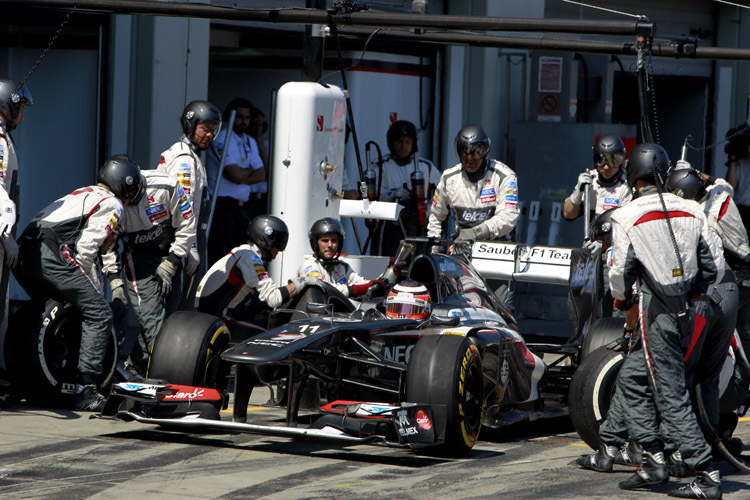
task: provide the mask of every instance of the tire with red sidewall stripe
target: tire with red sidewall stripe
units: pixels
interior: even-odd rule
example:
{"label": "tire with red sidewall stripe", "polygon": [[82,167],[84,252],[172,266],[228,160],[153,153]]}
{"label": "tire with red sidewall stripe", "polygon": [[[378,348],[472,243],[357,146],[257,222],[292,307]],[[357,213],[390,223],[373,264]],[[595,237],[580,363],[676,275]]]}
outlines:
{"label": "tire with red sidewall stripe", "polygon": [[437,451],[450,455],[459,456],[467,454],[477,442],[483,415],[483,379],[481,355],[476,343],[472,338],[453,335],[431,335],[420,338],[411,355],[407,369],[405,388],[405,400],[414,403],[437,405],[445,405],[446,411],[444,417],[437,411],[433,415],[438,430],[444,426],[440,419],[444,418],[445,440]]}

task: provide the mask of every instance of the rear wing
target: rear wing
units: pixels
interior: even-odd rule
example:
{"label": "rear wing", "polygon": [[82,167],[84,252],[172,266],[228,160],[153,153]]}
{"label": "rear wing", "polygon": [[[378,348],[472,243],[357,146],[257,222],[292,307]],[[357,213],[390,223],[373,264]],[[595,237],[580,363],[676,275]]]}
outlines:
{"label": "rear wing", "polygon": [[505,279],[514,281],[568,285],[571,274],[571,258],[574,248],[545,246],[536,245],[530,246],[522,243],[504,242],[475,242],[472,248],[471,255],[471,262],[475,269],[486,279]]}

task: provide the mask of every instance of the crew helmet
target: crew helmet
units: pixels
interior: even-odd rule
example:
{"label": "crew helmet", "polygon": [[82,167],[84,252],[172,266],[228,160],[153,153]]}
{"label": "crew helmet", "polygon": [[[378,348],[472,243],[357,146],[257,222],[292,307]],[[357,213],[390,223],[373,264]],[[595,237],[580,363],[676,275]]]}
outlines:
{"label": "crew helmet", "polygon": [[284,251],[287,245],[289,237],[289,231],[287,226],[284,221],[275,216],[269,215],[262,215],[254,217],[248,226],[247,235],[248,239],[254,243],[262,250],[269,253],[274,247],[280,251]]}
{"label": "crew helmet", "polygon": [[395,285],[390,291],[386,299],[385,310],[386,316],[396,319],[404,318],[411,319],[424,319],[431,313],[431,298],[428,289],[424,285],[412,280],[407,280]]}
{"label": "crew helmet", "polygon": [[395,159],[394,146],[396,140],[403,136],[410,136],[412,139],[412,149],[409,154],[409,158],[413,154],[418,151],[417,138],[418,138],[416,126],[412,122],[404,120],[398,120],[390,126],[387,132],[387,144],[392,157]]}
{"label": "crew helmet", "polygon": [[207,101],[201,100],[196,100],[189,103],[184,109],[181,116],[181,123],[183,132],[188,139],[192,142],[195,131],[198,124],[204,122],[210,122],[215,123],[217,127],[213,137],[216,137],[221,129],[222,119],[221,114],[217,107]]}
{"label": "crew helmet", "polygon": [[701,197],[703,190],[703,180],[698,171],[692,168],[685,168],[672,171],[666,182],[664,190],[686,199],[697,200]]}
{"label": "crew helmet", "polygon": [[25,85],[18,89],[18,83],[10,79],[0,79],[0,112],[11,125],[19,115],[22,103],[28,106],[33,106],[33,99],[29,90]]}
{"label": "crew helmet", "polygon": [[634,188],[637,180],[642,178],[651,179],[655,182],[658,187],[663,187],[669,172],[670,164],[669,158],[666,152],[660,145],[651,143],[638,144],[631,152],[625,167],[627,181],[631,188]]}
{"label": "crew helmet", "polygon": [[593,163],[598,166],[605,164],[616,167],[621,167],[625,159],[626,153],[626,149],[624,144],[620,137],[610,134],[601,136],[597,139],[593,147]]}
{"label": "crew helmet", "polygon": [[612,231],[611,216],[618,207],[614,207],[607,210],[595,218],[591,226],[591,238],[594,240],[600,241],[605,247],[612,247]]}
{"label": "crew helmet", "polygon": [[112,191],[115,196],[123,202],[129,202],[136,203],[140,201],[145,191],[146,180],[141,173],[139,166],[126,154],[118,154],[111,157],[100,167],[97,177],[97,182],[104,184]]}
{"label": "crew helmet", "polygon": [[[336,219],[329,217],[325,217],[314,222],[308,234],[311,248],[315,256],[327,263],[335,262],[340,254],[343,247],[345,232],[341,222]],[[328,233],[336,233],[338,236],[338,252],[332,259],[327,259],[320,253],[319,248],[318,241],[323,235]]]}
{"label": "crew helmet", "polygon": [[469,125],[462,128],[458,133],[454,142],[456,153],[460,161],[462,153],[469,152],[474,152],[479,154],[485,159],[489,156],[491,142],[489,137],[482,127],[475,125]]}

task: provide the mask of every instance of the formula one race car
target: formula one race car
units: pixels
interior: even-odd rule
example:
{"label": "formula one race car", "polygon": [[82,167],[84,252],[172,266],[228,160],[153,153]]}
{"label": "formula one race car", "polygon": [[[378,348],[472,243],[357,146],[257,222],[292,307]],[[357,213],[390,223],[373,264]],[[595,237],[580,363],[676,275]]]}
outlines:
{"label": "formula one race car", "polygon": [[[218,408],[226,403],[226,398],[206,397],[196,389],[192,403],[200,401],[198,406],[190,405],[189,390],[156,383],[115,385],[107,413],[122,419],[173,426],[212,428],[355,443],[376,443],[399,447],[436,447],[446,454],[465,455],[477,441],[481,425],[496,427],[520,420],[561,414],[572,369],[558,360],[579,355],[581,343],[559,346],[526,344],[511,313],[495,297],[467,259],[453,255],[414,252],[419,247],[426,249],[441,241],[419,237],[404,242],[388,274],[393,284],[409,279],[427,286],[434,308],[425,319],[393,319],[384,315],[382,303],[374,308],[356,307],[321,281],[321,288],[309,287],[302,294],[295,310],[281,312],[291,314],[291,321],[222,351],[229,345],[229,333],[219,318],[199,313],[182,312],[169,317],[155,342],[148,377],[177,384],[225,390],[229,364],[235,364],[233,423],[204,417],[186,411],[210,404]],[[249,398],[255,386],[281,382],[287,414],[285,426],[246,424]],[[318,416],[307,429],[296,427],[303,394],[313,389]],[[539,358],[544,352],[560,355],[551,369]],[[586,260],[599,259],[586,253]]]}

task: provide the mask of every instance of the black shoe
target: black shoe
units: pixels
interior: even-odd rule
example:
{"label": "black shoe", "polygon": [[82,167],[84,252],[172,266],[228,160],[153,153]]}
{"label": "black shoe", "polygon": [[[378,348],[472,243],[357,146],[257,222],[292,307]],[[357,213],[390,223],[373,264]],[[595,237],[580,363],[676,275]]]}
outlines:
{"label": "black shoe", "polygon": [[596,453],[580,457],[576,460],[576,464],[585,469],[587,469],[602,472],[611,472],[613,467],[615,450],[615,447],[609,445],[609,447],[602,445]]}
{"label": "black shoe", "polygon": [[698,472],[694,481],[675,490],[669,491],[668,495],[672,497],[692,499],[703,499],[718,500],[722,498],[722,492],[721,488],[720,475],[718,470],[710,472],[702,471]]}
{"label": "black shoe", "polygon": [[87,385],[80,387],[80,391],[76,395],[74,409],[77,411],[101,412],[104,408],[106,403],[106,398],[98,393],[95,385]]}
{"label": "black shoe", "polygon": [[633,467],[640,467],[642,460],[642,456],[643,450],[639,444],[634,441],[629,441],[626,447],[620,448],[615,456],[614,461],[615,464],[623,465]]}
{"label": "black shoe", "polygon": [[669,472],[665,461],[663,452],[659,452],[654,454],[644,451],[642,455],[643,456],[641,468],[637,470],[635,474],[626,480],[619,483],[619,488],[627,490],[651,486],[666,483],[669,478]]}
{"label": "black shoe", "polygon": [[684,477],[688,477],[692,472],[682,458],[682,456],[679,450],[678,450],[666,455],[666,460],[667,466],[669,470],[670,476],[680,478]]}
{"label": "black shoe", "polygon": [[130,374],[130,379],[129,377],[128,382],[146,382],[146,377],[142,370],[133,364],[129,361],[125,361],[124,366],[125,370]]}

